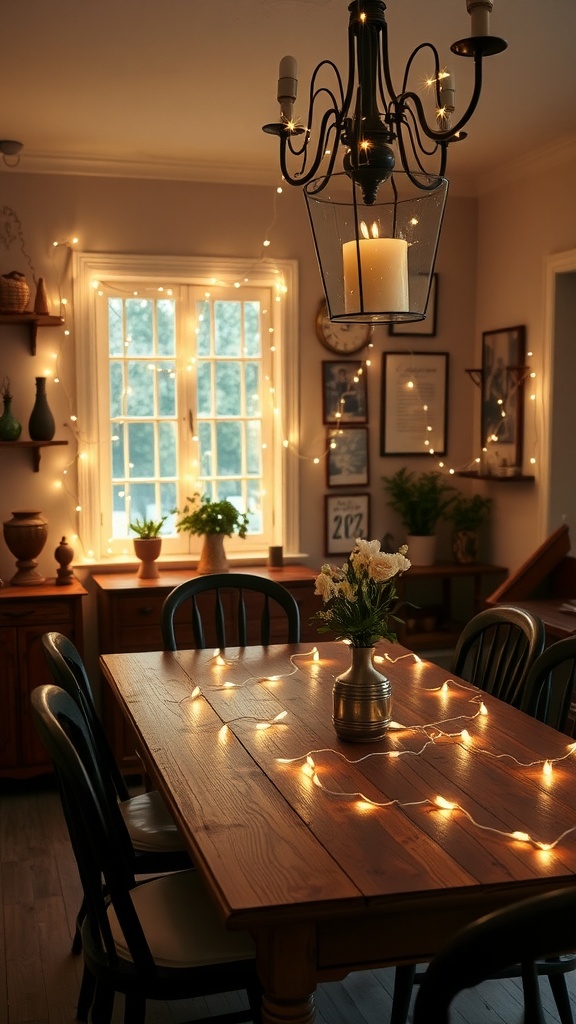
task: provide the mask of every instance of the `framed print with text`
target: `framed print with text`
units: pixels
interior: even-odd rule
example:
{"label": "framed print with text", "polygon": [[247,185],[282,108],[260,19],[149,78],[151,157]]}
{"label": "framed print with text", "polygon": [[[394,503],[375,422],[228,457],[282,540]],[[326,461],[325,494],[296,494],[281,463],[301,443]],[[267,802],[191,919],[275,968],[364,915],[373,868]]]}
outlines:
{"label": "framed print with text", "polygon": [[521,466],[523,441],[523,400],[525,368],[525,326],[516,326],[482,333],[482,362],[481,444],[497,451],[500,460],[509,466]]}
{"label": "framed print with text", "polygon": [[363,362],[351,361],[322,361],[323,410],[323,422],[327,424],[352,423],[367,423],[367,400],[366,377],[363,371]]}
{"label": "framed print with text", "polygon": [[359,427],[343,426],[343,427],[328,431],[327,444],[328,449],[327,458],[327,486],[334,487],[367,486],[369,482],[368,461],[368,432],[367,427]]}
{"label": "framed print with text", "polygon": [[426,311],[425,319],[420,321],[405,323],[393,323],[389,325],[389,334],[395,336],[428,336],[432,337],[436,335],[437,321],[438,287],[438,274],[434,273],[432,278]]}
{"label": "framed print with text", "polygon": [[433,452],[438,455],[446,455],[447,438],[448,353],[400,352],[383,354],[381,417],[381,455],[420,455]]}
{"label": "framed print with text", "polygon": [[353,548],[357,538],[369,539],[370,533],[370,496],[366,494],[349,494],[345,495],[326,495],[325,500],[325,554],[348,554]]}

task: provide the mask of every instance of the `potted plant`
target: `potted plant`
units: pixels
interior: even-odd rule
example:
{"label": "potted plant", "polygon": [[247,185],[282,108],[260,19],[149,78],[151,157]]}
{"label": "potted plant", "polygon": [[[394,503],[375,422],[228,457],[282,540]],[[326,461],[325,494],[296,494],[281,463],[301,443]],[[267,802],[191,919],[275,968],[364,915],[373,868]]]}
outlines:
{"label": "potted plant", "polygon": [[175,511],[181,517],[175,526],[178,532],[184,531],[204,538],[200,559],[197,570],[199,574],[204,574],[230,571],[224,548],[224,537],[237,533],[240,538],[244,539],[247,533],[249,517],[247,513],[241,513],[230,500],[213,501],[207,496],[196,492],[193,496],[187,498],[188,504],[184,506],[182,513]]}
{"label": "potted plant", "polygon": [[490,498],[484,497],[478,494],[468,497],[460,492],[455,498],[447,512],[447,517],[452,524],[453,530],[453,552],[456,561],[462,563],[470,563],[478,561],[479,537],[479,532],[490,518],[492,502]]}
{"label": "potted plant", "polygon": [[416,474],[403,467],[390,477],[383,477],[384,488],[389,494],[389,506],[398,513],[407,532],[408,553],[413,565],[429,565],[434,563],[436,538],[435,531],[438,520],[446,513],[454,500],[454,488],[440,471],[425,472]]}
{"label": "potted plant", "polygon": [[163,540],[159,534],[164,522],[169,517],[165,516],[158,520],[149,520],[137,518],[129,524],[129,528],[138,535],[133,541],[135,554],[141,560],[137,576],[140,578],[149,579],[158,577],[159,573],[156,561],[160,554]]}

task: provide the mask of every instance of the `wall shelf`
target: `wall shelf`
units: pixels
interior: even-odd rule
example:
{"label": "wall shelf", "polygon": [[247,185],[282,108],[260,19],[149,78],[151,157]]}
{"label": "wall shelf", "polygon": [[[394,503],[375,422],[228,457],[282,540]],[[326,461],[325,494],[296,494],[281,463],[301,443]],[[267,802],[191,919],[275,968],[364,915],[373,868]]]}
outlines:
{"label": "wall shelf", "polygon": [[498,476],[494,474],[485,474],[472,471],[461,471],[455,473],[455,476],[480,480],[486,480],[498,483],[519,483],[534,482],[536,476],[532,475],[526,475],[520,474],[512,476]]}
{"label": "wall shelf", "polygon": [[64,322],[64,318],[60,316],[45,314],[39,314],[31,312],[25,312],[21,313],[0,313],[0,327],[13,325],[18,326],[24,326],[28,328],[30,340],[30,351],[32,356],[36,355],[36,351],[37,331],[39,327],[52,327],[61,326]]}
{"label": "wall shelf", "polygon": [[19,449],[26,448],[32,451],[33,467],[34,472],[39,472],[41,454],[40,449],[47,447],[68,445],[68,441],[63,440],[39,441],[27,440],[29,441],[0,441],[0,451],[10,449]]}

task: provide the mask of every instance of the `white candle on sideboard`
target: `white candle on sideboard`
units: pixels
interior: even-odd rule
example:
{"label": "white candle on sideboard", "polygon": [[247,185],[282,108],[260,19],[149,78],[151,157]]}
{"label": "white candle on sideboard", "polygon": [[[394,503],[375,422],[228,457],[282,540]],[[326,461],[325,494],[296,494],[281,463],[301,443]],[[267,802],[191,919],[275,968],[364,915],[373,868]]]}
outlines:
{"label": "white candle on sideboard", "polygon": [[360,239],[358,243],[354,240],[344,243],[343,248],[343,265],[344,273],[345,311],[352,313],[360,310],[360,293],[358,271],[358,254],[357,245],[359,246],[363,293],[363,308],[365,312],[392,311],[407,312],[409,308],[407,242],[402,239],[373,237]]}

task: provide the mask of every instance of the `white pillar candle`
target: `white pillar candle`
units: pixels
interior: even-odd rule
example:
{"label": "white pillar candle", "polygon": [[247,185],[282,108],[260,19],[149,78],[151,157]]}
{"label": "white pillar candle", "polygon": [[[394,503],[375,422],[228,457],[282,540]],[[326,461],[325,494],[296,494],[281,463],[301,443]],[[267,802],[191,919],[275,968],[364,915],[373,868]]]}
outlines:
{"label": "white pillar candle", "polygon": [[344,273],[345,311],[351,313],[360,311],[361,305],[358,270],[358,254],[357,245],[359,246],[363,293],[363,311],[368,312],[407,312],[409,308],[407,242],[402,239],[376,237],[350,241],[343,244],[343,265]]}

